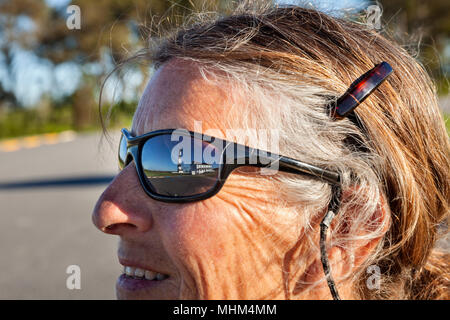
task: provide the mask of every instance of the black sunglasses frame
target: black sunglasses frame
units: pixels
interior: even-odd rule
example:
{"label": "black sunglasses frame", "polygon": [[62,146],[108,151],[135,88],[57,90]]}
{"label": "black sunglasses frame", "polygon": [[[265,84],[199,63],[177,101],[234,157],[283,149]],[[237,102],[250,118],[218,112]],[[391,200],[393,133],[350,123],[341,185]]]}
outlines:
{"label": "black sunglasses frame", "polygon": [[[173,203],[181,203],[204,200],[213,196],[219,192],[225,183],[227,178],[235,169],[245,166],[250,166],[264,168],[268,168],[277,161],[278,163],[278,170],[282,172],[307,175],[316,178],[334,185],[340,185],[340,177],[338,173],[309,164],[298,160],[268,152],[218,138],[185,130],[169,129],[159,130],[147,133],[140,136],[133,136],[125,127],[122,131],[122,135],[121,139],[126,139],[127,143],[127,149],[124,163],[119,152],[119,165],[120,169],[126,166],[133,160],[134,160],[139,179],[142,186],[147,195],[158,201]],[[161,195],[153,191],[145,176],[141,158],[143,145],[150,139],[160,135],[170,135],[176,130],[194,139],[201,137],[201,140],[223,146],[217,181],[211,189],[201,194],[188,196],[173,196]],[[225,159],[228,148],[233,148],[234,159]],[[241,158],[235,150],[246,150]]]}

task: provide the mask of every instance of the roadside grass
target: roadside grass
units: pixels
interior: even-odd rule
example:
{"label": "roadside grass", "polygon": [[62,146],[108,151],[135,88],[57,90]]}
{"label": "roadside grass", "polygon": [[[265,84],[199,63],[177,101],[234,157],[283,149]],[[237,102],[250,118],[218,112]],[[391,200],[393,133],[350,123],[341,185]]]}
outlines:
{"label": "roadside grass", "polygon": [[444,119],[446,128],[447,130],[447,132],[450,136],[450,114],[444,114]]}
{"label": "roadside grass", "polygon": [[[100,120],[96,110],[92,110],[90,118],[81,128],[77,128],[74,124],[74,110],[70,104],[56,107],[51,107],[46,110],[37,108],[25,109],[19,109],[8,112],[0,112],[0,139],[16,138],[51,133],[57,133],[65,131],[88,132],[101,130]],[[110,118],[107,122],[108,128],[112,128],[129,127],[137,102],[121,102],[113,106],[111,110]]]}

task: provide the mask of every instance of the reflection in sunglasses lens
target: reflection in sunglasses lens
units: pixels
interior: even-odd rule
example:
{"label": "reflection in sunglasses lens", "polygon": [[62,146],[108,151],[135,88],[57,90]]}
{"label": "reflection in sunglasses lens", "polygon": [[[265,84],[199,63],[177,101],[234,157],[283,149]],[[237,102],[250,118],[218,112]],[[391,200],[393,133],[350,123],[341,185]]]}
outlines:
{"label": "reflection in sunglasses lens", "polygon": [[154,137],[145,142],[141,154],[141,160],[144,173],[150,186],[156,194],[166,196],[181,197],[197,195],[204,193],[211,190],[217,182],[219,173],[219,163],[220,151],[211,143],[185,136],[184,139],[188,139],[189,143],[177,141],[171,141],[171,135],[167,134]]}
{"label": "reflection in sunglasses lens", "polygon": [[122,134],[121,140],[119,146],[119,151],[118,155],[119,161],[119,169],[122,170],[125,164],[127,153],[127,143],[125,138]]}

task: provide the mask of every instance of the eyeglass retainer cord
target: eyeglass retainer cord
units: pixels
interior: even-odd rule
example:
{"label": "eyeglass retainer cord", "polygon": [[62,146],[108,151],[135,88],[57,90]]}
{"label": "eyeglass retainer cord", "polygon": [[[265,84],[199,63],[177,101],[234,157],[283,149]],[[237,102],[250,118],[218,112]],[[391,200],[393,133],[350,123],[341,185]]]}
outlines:
{"label": "eyeglass retainer cord", "polygon": [[331,273],[331,268],[329,262],[327,250],[326,246],[327,234],[328,229],[330,226],[331,222],[338,212],[340,206],[341,190],[340,185],[332,185],[332,198],[328,207],[327,213],[324,217],[320,224],[320,246],[321,260],[323,268],[329,289],[332,296],[334,300],[341,300]]}

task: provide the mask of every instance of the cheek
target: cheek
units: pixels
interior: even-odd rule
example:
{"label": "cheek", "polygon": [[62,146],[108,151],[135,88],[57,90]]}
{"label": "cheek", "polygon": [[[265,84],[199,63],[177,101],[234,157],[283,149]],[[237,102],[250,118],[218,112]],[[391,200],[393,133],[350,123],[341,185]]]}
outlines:
{"label": "cheek", "polygon": [[219,206],[213,198],[206,201],[190,204],[183,207],[183,209],[173,211],[164,218],[160,225],[163,239],[167,249],[174,260],[177,260],[177,264],[183,264],[185,268],[190,262],[201,260],[209,261],[213,258],[216,262],[225,258],[225,248],[228,241],[227,237],[230,220],[226,218],[230,216],[233,209],[223,205]]}
{"label": "cheek", "polygon": [[[248,190],[241,187],[238,191],[231,187],[231,183],[214,197],[204,201],[168,207],[169,212],[155,214],[155,225],[159,232],[163,244],[179,275],[182,293],[189,297],[212,298],[257,298],[278,288],[282,280],[282,264],[284,251],[291,246],[291,239],[285,235],[293,235],[286,229],[292,229],[293,223],[286,223],[290,215],[280,212],[276,213],[265,204],[261,197],[250,197],[257,192],[256,187],[251,190],[250,185],[246,184]],[[276,216],[284,223],[276,222]]]}
{"label": "cheek", "polygon": [[276,212],[264,200],[264,191],[248,183],[244,184],[247,188],[235,188],[232,178],[226,185],[215,197],[203,201],[172,208],[158,223],[165,246],[174,260],[185,266],[194,263],[198,264],[202,261],[210,263],[236,263],[236,257],[257,252],[260,257],[277,256],[282,255],[282,251],[274,252],[281,247],[275,247],[273,239],[283,247],[293,242],[298,234],[297,224],[291,212]]}
{"label": "cheek", "polygon": [[209,298],[224,296],[209,288],[214,284],[219,285],[222,277],[226,277],[231,273],[228,267],[234,254],[230,251],[228,235],[224,217],[229,216],[228,208],[215,206],[211,208],[207,203],[213,201],[210,199],[199,203],[184,205],[182,209],[172,211],[163,219],[156,219],[163,244],[172,262],[175,266],[180,290],[179,296],[190,299]]}

